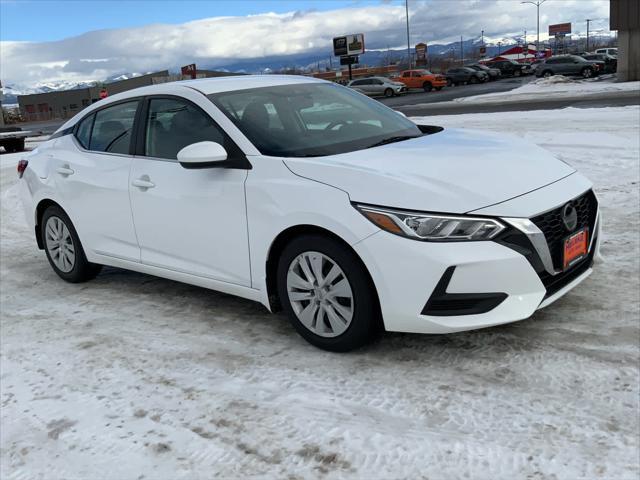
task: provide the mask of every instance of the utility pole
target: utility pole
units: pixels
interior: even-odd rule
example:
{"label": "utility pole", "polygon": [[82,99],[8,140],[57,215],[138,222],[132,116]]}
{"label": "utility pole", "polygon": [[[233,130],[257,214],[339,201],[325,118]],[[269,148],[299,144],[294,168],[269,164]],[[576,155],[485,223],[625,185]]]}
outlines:
{"label": "utility pole", "polygon": [[589,49],[589,30],[590,22],[594,20],[592,19],[586,19],[587,26],[586,41],[586,50],[588,53]]}
{"label": "utility pole", "polygon": [[544,3],[547,0],[539,0],[537,1],[522,1],[521,4],[531,4],[536,6],[537,8],[537,30],[536,51],[536,55],[537,57],[539,51],[540,35],[540,5]]}
{"label": "utility pole", "polygon": [[464,62],[463,45],[463,38],[461,35],[460,44],[461,66]]}
{"label": "utility pole", "polygon": [[408,64],[410,70],[411,68],[411,55],[410,36],[409,19],[408,0],[405,0],[406,18],[407,41],[407,46]]}
{"label": "utility pole", "polygon": [[501,46],[502,42],[500,40],[498,43],[497,41],[498,47],[498,56],[500,56],[501,52]]}

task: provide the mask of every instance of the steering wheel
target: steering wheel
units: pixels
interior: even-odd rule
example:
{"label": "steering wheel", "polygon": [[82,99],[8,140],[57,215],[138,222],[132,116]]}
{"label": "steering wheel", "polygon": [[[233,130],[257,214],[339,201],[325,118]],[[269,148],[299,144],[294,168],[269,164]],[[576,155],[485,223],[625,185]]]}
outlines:
{"label": "steering wheel", "polygon": [[336,126],[341,125],[345,125],[349,122],[346,120],[337,120],[328,124],[324,129],[325,130],[331,130],[335,128]]}

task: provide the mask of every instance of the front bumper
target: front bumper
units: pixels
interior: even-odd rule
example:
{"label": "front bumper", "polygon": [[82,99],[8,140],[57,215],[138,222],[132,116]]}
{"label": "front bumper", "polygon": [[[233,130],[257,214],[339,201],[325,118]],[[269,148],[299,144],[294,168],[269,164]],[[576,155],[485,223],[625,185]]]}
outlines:
{"label": "front bumper", "polygon": [[487,327],[512,322],[530,317],[535,311],[552,303],[583,281],[591,274],[593,261],[598,255],[600,240],[600,219],[592,227],[592,239],[588,256],[569,271],[551,276],[546,274],[535,248],[523,233],[511,228],[511,237],[505,237],[506,241],[493,241],[442,243],[415,241],[381,231],[356,244],[354,248],[366,264],[376,286],[386,330],[421,333],[447,333]]}

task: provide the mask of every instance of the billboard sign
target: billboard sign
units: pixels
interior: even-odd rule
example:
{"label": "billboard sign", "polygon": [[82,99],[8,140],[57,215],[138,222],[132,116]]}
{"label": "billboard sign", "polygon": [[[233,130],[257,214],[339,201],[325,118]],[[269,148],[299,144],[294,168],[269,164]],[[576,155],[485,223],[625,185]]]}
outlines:
{"label": "billboard sign", "polygon": [[549,25],[548,32],[549,36],[552,36],[570,34],[572,31],[572,23],[563,23],[559,24]]}
{"label": "billboard sign", "polygon": [[196,77],[197,70],[196,68],[196,64],[190,64],[185,66],[181,67],[181,74],[185,76],[189,76],[193,79],[197,78]]}
{"label": "billboard sign", "polygon": [[481,46],[479,49],[479,53],[484,56],[485,55],[487,50],[486,47],[487,46]]}
{"label": "billboard sign", "polygon": [[364,34],[353,34],[344,36],[333,38],[334,56],[346,56],[363,54],[365,50],[364,41]]}

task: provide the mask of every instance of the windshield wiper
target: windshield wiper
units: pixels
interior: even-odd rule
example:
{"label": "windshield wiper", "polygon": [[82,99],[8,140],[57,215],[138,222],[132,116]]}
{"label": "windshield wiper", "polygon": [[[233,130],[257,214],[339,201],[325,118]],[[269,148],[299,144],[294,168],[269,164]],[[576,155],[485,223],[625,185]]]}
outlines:
{"label": "windshield wiper", "polygon": [[386,138],[380,141],[368,146],[367,148],[371,148],[388,144],[402,141],[415,138],[417,138],[421,135],[407,135],[403,136],[395,136]]}

